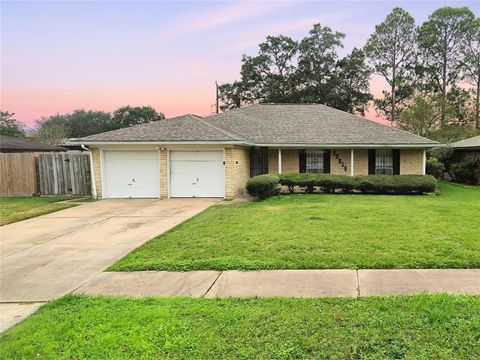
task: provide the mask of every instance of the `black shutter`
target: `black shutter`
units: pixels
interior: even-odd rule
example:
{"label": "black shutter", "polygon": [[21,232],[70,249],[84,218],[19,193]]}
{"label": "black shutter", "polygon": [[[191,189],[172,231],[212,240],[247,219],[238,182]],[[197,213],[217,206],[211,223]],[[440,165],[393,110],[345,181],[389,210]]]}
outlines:
{"label": "black shutter", "polygon": [[393,151],[392,149],[393,163],[393,175],[400,175],[400,150],[398,149],[394,149]]}
{"label": "black shutter", "polygon": [[374,149],[369,149],[368,152],[368,173],[369,175],[373,175],[375,174],[376,150]]}
{"label": "black shutter", "polygon": [[304,150],[299,150],[299,173],[305,173],[306,171],[306,151]]}
{"label": "black shutter", "polygon": [[324,150],[323,159],[323,165],[324,173],[328,173],[328,175],[331,171],[330,166],[330,156],[331,150]]}

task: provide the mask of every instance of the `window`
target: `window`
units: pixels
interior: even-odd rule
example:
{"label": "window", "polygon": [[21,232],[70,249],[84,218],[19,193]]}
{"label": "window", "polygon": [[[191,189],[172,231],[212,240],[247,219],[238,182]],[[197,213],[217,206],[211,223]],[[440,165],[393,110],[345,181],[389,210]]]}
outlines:
{"label": "window", "polygon": [[306,172],[309,173],[323,173],[324,171],[324,166],[323,162],[324,156],[324,151],[322,150],[306,150]]}
{"label": "window", "polygon": [[378,174],[393,175],[393,153],[391,149],[378,149],[377,151],[376,149],[375,164],[375,174]]}

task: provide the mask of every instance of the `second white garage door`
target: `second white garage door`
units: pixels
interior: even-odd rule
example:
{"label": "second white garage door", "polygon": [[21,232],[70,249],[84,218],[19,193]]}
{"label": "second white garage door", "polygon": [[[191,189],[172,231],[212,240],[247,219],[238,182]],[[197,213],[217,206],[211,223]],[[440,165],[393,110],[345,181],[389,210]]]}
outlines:
{"label": "second white garage door", "polygon": [[170,197],[224,197],[224,176],[223,151],[171,151],[170,156]]}

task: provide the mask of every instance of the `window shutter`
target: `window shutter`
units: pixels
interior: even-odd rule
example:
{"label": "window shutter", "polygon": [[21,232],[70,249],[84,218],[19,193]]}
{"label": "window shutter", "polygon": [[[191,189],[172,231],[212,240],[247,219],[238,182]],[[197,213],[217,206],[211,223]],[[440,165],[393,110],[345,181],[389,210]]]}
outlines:
{"label": "window shutter", "polygon": [[400,150],[398,149],[394,149],[393,151],[392,149],[393,165],[393,175],[400,175]]}
{"label": "window shutter", "polygon": [[376,150],[374,149],[369,149],[368,152],[368,174],[370,175],[374,175],[375,173],[376,152]]}
{"label": "window shutter", "polygon": [[300,150],[299,153],[299,173],[305,173],[306,171],[306,151],[304,150]]}
{"label": "window shutter", "polygon": [[323,159],[323,165],[324,173],[328,173],[328,175],[331,171],[330,166],[330,156],[331,150],[324,150]]}

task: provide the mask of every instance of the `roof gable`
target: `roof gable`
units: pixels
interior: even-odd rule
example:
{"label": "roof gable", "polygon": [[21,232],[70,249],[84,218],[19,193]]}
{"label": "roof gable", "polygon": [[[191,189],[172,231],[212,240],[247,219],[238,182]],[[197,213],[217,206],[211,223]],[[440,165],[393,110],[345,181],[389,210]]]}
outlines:
{"label": "roof gable", "polygon": [[167,142],[174,141],[182,142],[191,141],[234,141],[235,139],[225,131],[207,123],[198,116],[189,114],[165,120],[161,120],[153,122],[106,132],[88,136],[78,139],[73,139],[70,141],[99,142],[159,142],[163,141]]}

